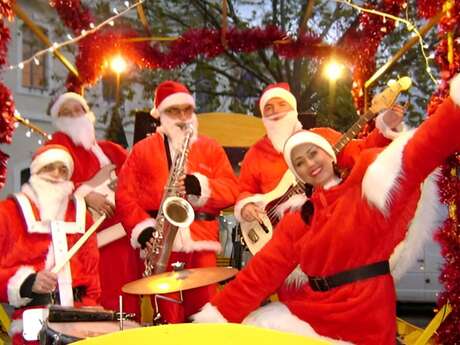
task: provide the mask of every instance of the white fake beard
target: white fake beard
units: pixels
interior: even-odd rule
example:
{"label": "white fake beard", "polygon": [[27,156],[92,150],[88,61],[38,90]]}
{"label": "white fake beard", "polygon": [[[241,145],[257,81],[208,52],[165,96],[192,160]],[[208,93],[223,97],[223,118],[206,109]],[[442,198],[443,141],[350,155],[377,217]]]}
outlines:
{"label": "white fake beard", "polygon": [[69,197],[72,193],[74,186],[71,181],[50,182],[38,175],[32,175],[29,180],[29,183],[35,195],[38,205],[37,205],[40,211],[40,218],[42,221],[47,220],[64,220]]}
{"label": "white fake beard", "polygon": [[[171,142],[174,152],[181,150],[185,135],[185,133],[178,125],[179,123],[183,123],[182,121],[174,119],[164,114],[160,114],[161,127],[158,128],[158,130],[167,136]],[[189,121],[184,122],[186,123],[192,124],[194,131],[191,140],[191,144],[197,140],[198,132],[198,122],[196,114],[194,113]]]}
{"label": "white fake beard", "polygon": [[262,120],[266,129],[267,135],[271,142],[277,152],[282,153],[283,151],[284,145],[288,138],[297,130],[302,129],[301,124],[298,120],[298,115],[297,111],[294,110],[286,112],[285,116],[280,119],[276,120],[270,119],[271,118],[262,117]]}
{"label": "white fake beard", "polygon": [[71,138],[75,145],[79,146],[83,146],[87,151],[94,145],[96,141],[94,123],[94,114],[91,112],[87,112],[84,116],[80,116],[75,118],[71,117],[59,117],[53,120],[53,123],[56,128],[71,137]]}

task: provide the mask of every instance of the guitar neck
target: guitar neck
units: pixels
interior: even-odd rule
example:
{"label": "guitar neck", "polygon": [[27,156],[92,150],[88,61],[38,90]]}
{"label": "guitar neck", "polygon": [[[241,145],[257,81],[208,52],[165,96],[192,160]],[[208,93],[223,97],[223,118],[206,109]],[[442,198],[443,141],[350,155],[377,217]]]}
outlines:
{"label": "guitar neck", "polygon": [[334,146],[334,150],[336,154],[340,153],[341,150],[359,133],[367,122],[375,116],[375,112],[374,114],[371,110],[368,110],[364,115],[360,116],[360,118],[343,134],[339,140]]}

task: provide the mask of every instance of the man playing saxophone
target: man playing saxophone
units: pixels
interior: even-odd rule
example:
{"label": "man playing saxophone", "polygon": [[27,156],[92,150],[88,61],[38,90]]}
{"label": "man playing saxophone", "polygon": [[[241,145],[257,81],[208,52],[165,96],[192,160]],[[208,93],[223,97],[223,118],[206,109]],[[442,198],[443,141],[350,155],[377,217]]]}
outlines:
{"label": "man playing saxophone", "polygon": [[[133,148],[119,175],[116,201],[122,215],[123,223],[131,237],[131,245],[135,248],[152,249],[157,225],[156,220],[165,192],[165,186],[170,180],[170,171],[177,155],[183,155],[183,144],[187,134],[183,127],[192,126],[193,130],[183,176],[175,177],[175,187],[180,195],[184,195],[194,209],[194,221],[189,227],[179,228],[175,237],[167,269],[171,270],[170,263],[183,262],[186,268],[195,268],[216,266],[216,252],[221,250],[217,217],[220,210],[234,204],[238,191],[238,184],[223,148],[214,140],[198,134],[198,125],[195,110],[195,101],[185,85],[172,81],[165,81],[156,87],[154,99],[154,107],[151,112],[152,116],[160,119],[161,125],[154,134],[138,142]],[[216,292],[215,285],[184,291],[182,305],[160,300],[159,307],[163,320],[168,323],[184,322],[188,316],[198,311]]]}

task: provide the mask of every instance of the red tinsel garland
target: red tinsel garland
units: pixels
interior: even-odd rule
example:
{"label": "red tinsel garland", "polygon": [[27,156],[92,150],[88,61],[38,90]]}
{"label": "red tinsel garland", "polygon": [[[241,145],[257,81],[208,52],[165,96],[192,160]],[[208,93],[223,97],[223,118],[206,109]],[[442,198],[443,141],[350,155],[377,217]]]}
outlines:
{"label": "red tinsel garland", "polygon": [[[12,137],[14,130],[14,103],[12,95],[8,87],[1,82],[0,83],[0,143],[11,143]],[[4,23],[3,18],[13,19],[13,13],[12,8],[14,1],[0,0],[0,67],[6,64],[7,60],[7,55],[8,45],[10,38],[10,32],[8,28]],[[2,188],[6,179],[6,167],[8,156],[0,150],[0,188]]]}
{"label": "red tinsel garland", "polygon": [[13,7],[15,1],[13,0],[0,0],[0,19],[2,19],[2,17],[6,17],[8,20],[12,20],[13,16],[14,16],[12,7]]}
{"label": "red tinsel garland", "polygon": [[94,23],[94,19],[90,11],[86,7],[82,6],[80,0],[50,0],[50,6],[55,8],[59,16],[66,27],[70,28],[75,35],[79,35],[83,29],[89,29],[91,23]]}
{"label": "red tinsel garland", "polygon": [[[448,302],[452,305],[452,312],[439,328],[437,335],[439,344],[460,344],[460,338],[460,230],[459,226],[460,214],[460,181],[458,177],[460,170],[460,161],[458,156],[452,156],[442,169],[442,176],[438,184],[441,191],[441,201],[450,207],[450,217],[441,229],[436,233],[435,238],[441,244],[441,253],[445,260],[440,278],[444,286],[444,290],[438,301],[439,307]],[[431,98],[427,108],[428,114],[433,114],[437,107],[449,93],[449,80],[458,73],[460,73],[460,44],[456,41],[460,36],[460,1],[456,0],[449,16],[445,13],[441,19],[439,26],[439,35],[441,40],[437,47],[435,59],[440,68],[441,83]],[[448,60],[449,45],[447,37],[449,32],[453,37],[453,60],[451,64]],[[443,5],[437,1],[436,9],[426,13],[436,12]]]}
{"label": "red tinsel garland", "polygon": [[[349,28],[343,36],[339,45],[353,56],[353,78],[355,82],[353,86],[352,93],[357,111],[364,109],[364,98],[363,89],[365,81],[370,78],[375,71],[375,55],[380,44],[384,37],[394,30],[395,24],[393,20],[385,20],[383,17],[363,12],[359,16],[355,25]],[[406,0],[387,0],[382,2],[377,6],[370,4],[364,7],[371,9],[375,9],[382,12],[398,16],[406,4]]]}
{"label": "red tinsel garland", "polygon": [[[280,56],[291,59],[308,56],[313,57],[322,57],[330,54],[334,48],[322,44],[320,39],[307,33],[296,39],[287,38],[286,33],[273,26],[269,26],[265,28],[239,29],[231,28],[226,32],[225,37],[226,47],[222,45],[221,31],[214,29],[192,29],[186,32],[179,38],[171,43],[168,50],[160,50],[160,46],[153,46],[145,42],[128,43],[127,39],[138,37],[138,33],[133,30],[125,29],[124,30],[111,28],[100,30],[80,41],[79,52],[76,58],[76,65],[79,71],[79,79],[70,76],[67,82],[67,88],[71,90],[78,90],[82,87],[94,84],[101,75],[104,64],[109,58],[117,53],[122,52],[125,57],[141,68],[153,68],[172,69],[190,63],[200,56],[210,59],[222,54],[227,50],[231,52],[242,53],[249,53],[268,48],[273,48],[274,52]],[[340,50],[334,49],[335,53],[341,55]]]}

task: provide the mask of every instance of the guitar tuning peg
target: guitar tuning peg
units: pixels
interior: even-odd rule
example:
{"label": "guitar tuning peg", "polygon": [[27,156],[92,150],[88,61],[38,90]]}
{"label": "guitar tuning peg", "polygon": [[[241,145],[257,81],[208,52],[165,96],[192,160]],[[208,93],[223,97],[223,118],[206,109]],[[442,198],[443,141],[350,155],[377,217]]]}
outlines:
{"label": "guitar tuning peg", "polygon": [[412,83],[412,81],[410,77],[406,76],[399,78],[398,82],[400,85],[402,90],[407,90],[411,87]]}

